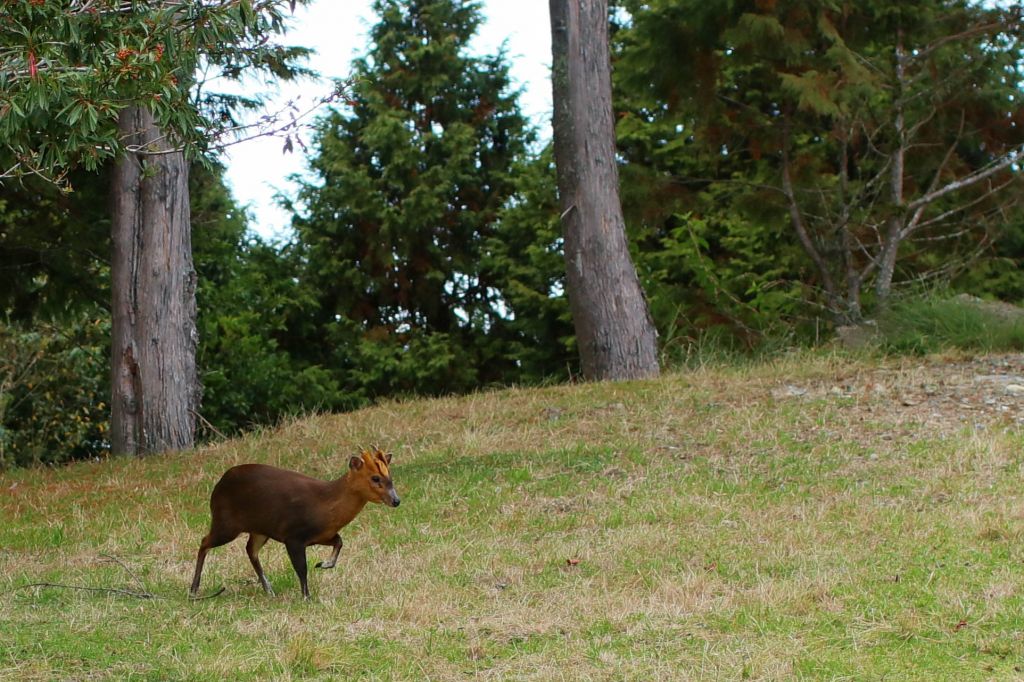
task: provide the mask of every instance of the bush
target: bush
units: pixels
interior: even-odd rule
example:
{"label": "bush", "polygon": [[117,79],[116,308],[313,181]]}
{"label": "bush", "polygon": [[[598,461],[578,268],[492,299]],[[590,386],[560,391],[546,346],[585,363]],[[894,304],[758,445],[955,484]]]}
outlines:
{"label": "bush", "polygon": [[110,325],[106,315],[93,312],[59,323],[37,322],[30,325],[6,323],[0,324],[0,469],[18,466],[59,463],[103,455],[109,451],[109,349]]}
{"label": "bush", "polygon": [[266,335],[266,323],[257,312],[240,312],[236,314],[211,315],[204,317],[199,357],[203,394],[201,410],[202,418],[223,434],[233,434],[257,424],[273,424],[285,416],[313,410],[333,408],[338,388],[327,372],[319,367],[304,367],[279,348],[275,340]]}

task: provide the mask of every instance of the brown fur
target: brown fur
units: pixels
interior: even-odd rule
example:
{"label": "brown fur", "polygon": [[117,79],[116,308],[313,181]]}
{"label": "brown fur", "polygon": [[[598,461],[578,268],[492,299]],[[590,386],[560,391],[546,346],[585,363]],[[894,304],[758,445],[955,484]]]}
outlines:
{"label": "brown fur", "polygon": [[335,481],[324,481],[299,473],[262,464],[245,464],[229,468],[214,487],[210,502],[212,520],[210,532],[201,541],[190,595],[197,596],[206,554],[210,549],[230,542],[243,533],[249,533],[246,551],[263,588],[268,593],[273,594],[258,559],[258,551],[269,538],[284,544],[300,581],[303,596],[308,598],[305,547],[312,545],[326,545],[334,548],[330,559],[317,565],[322,568],[333,568],[343,545],[338,531],[352,521],[369,501],[398,506],[399,498],[395,492],[389,469],[391,456],[376,447],[351,458],[345,475]]}

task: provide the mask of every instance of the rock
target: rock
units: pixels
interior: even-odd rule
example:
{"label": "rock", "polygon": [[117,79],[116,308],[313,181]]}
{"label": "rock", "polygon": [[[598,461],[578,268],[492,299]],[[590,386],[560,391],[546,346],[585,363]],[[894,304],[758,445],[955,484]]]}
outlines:
{"label": "rock", "polygon": [[888,387],[882,384],[878,383],[870,384],[870,393],[871,393],[877,396],[883,396],[888,395],[890,391]]}
{"label": "rock", "polygon": [[995,317],[1013,322],[1024,321],[1024,308],[1019,307],[1012,304],[1000,301],[989,301],[967,294],[960,294],[952,298],[952,300],[965,305],[969,305],[978,308],[983,312],[991,315]]}
{"label": "rock", "polygon": [[973,378],[975,383],[988,383],[1012,385],[1015,384],[1024,385],[1024,376],[1008,374],[988,374],[984,375],[977,375]]}
{"label": "rock", "polygon": [[555,421],[559,419],[563,414],[563,410],[559,408],[551,407],[546,407],[542,412],[543,416],[549,421]]}
{"label": "rock", "polygon": [[1015,383],[1008,383],[1004,388],[1004,392],[1007,394],[1017,396],[1024,395],[1024,385]]}
{"label": "rock", "polygon": [[792,398],[805,396],[808,392],[807,389],[793,385],[786,385],[772,390],[771,394],[774,399],[781,399]]}
{"label": "rock", "polygon": [[857,350],[862,349],[871,345],[877,340],[878,334],[878,329],[875,321],[868,320],[856,325],[850,325],[840,326],[836,328],[837,337],[843,347],[852,350]]}

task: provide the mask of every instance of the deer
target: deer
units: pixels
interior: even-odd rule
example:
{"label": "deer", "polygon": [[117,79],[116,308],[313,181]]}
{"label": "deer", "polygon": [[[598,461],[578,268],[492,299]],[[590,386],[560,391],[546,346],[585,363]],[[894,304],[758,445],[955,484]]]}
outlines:
{"label": "deer", "polygon": [[347,472],[337,480],[325,481],[293,471],[262,464],[241,464],[227,470],[214,487],[210,498],[211,524],[209,532],[201,541],[190,591],[190,598],[197,598],[205,558],[210,549],[230,543],[244,532],[249,534],[245,549],[262,588],[269,596],[274,594],[259,561],[258,552],[270,538],[284,544],[292,565],[299,579],[303,598],[309,600],[306,548],[312,545],[331,546],[333,551],[329,558],[316,564],[316,568],[329,569],[336,566],[343,544],[339,531],[353,520],[368,503],[379,503],[394,507],[401,504],[390,474],[392,455],[374,446],[349,459]]}

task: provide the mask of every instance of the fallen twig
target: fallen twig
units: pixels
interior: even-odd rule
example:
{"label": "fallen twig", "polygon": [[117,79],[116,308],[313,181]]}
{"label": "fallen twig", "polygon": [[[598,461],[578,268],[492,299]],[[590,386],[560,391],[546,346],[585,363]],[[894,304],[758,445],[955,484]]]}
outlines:
{"label": "fallen twig", "polygon": [[103,592],[117,594],[143,599],[149,599],[157,597],[149,592],[137,592],[116,588],[94,587],[82,586],[45,582],[39,582],[19,586],[11,589],[8,592],[31,588],[44,588],[49,587],[98,592]]}
{"label": "fallen twig", "polygon": [[142,580],[121,560],[111,555],[105,554],[100,554],[100,556],[118,564],[143,590],[147,594],[151,594]]}
{"label": "fallen twig", "polygon": [[223,586],[211,594],[200,597],[196,596],[189,596],[189,601],[198,601],[215,597],[220,595],[226,590]]}
{"label": "fallen twig", "polygon": [[201,414],[193,409],[189,409],[189,412],[195,417],[200,420],[203,424],[205,426],[222,439],[227,441],[228,437],[219,430]]}

